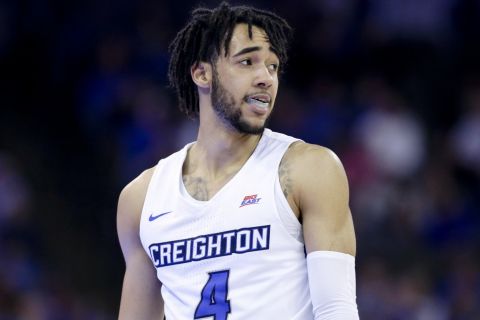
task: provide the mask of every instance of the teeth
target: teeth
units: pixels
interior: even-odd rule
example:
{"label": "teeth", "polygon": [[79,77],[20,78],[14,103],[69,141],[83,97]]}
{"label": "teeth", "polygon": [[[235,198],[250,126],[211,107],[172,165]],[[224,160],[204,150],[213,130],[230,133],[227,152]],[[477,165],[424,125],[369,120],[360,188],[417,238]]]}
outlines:
{"label": "teeth", "polygon": [[254,98],[247,98],[247,102],[248,104],[252,104],[257,106],[261,108],[268,108],[269,103],[258,100]]}

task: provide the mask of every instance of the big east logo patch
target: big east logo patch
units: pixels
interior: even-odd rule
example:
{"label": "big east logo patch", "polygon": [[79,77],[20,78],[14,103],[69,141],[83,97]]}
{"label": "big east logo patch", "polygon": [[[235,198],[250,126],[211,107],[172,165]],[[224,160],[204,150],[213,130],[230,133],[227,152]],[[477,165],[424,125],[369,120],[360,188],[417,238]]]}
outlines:
{"label": "big east logo patch", "polygon": [[240,207],[246,206],[247,205],[258,204],[261,199],[257,197],[257,194],[253,195],[245,196],[242,202],[241,203]]}

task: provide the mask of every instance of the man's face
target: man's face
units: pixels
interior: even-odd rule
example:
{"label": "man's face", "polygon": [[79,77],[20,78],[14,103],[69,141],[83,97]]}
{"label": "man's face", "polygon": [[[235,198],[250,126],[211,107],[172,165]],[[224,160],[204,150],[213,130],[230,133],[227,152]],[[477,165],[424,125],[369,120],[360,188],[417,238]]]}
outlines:
{"label": "man's face", "polygon": [[273,107],[278,88],[278,74],[279,58],[271,51],[269,42],[265,32],[257,27],[252,27],[252,40],[248,36],[248,28],[246,24],[240,24],[235,27],[230,44],[229,53],[226,58],[223,52],[218,59],[213,71],[211,96],[213,108],[216,114],[226,126],[241,133],[254,134],[262,134]]}

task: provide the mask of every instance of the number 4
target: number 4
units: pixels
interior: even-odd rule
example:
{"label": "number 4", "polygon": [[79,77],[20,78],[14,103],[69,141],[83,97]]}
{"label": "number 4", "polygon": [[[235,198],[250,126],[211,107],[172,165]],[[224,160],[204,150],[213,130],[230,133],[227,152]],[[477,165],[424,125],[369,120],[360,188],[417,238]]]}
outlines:
{"label": "number 4", "polygon": [[194,319],[198,319],[213,316],[213,320],[226,320],[227,316],[230,312],[230,303],[227,299],[228,291],[228,284],[229,270],[225,270],[223,271],[213,272],[209,273],[209,278],[201,293],[201,299],[195,311]]}

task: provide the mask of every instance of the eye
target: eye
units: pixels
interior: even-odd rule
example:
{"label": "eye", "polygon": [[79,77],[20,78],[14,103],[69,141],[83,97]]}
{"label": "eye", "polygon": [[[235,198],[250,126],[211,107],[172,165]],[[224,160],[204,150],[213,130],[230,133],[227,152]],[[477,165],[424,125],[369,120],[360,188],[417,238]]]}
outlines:
{"label": "eye", "polygon": [[277,71],[279,67],[279,65],[277,64],[272,64],[268,65],[269,70],[273,71]]}
{"label": "eye", "polygon": [[248,59],[244,59],[240,61],[240,64],[248,66],[252,65],[252,62],[250,58],[246,58]]}

